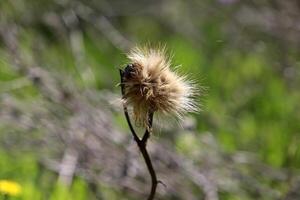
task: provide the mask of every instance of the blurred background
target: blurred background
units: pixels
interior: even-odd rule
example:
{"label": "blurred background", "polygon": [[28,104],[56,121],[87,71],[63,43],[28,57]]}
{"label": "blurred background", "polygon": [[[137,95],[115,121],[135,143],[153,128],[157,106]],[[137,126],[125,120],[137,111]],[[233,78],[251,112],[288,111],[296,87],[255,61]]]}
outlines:
{"label": "blurred background", "polygon": [[120,95],[118,69],[128,63],[125,54],[133,45],[156,44],[165,44],[172,55],[174,66],[181,65],[180,72],[188,75],[205,88],[200,100],[202,107],[201,113],[187,116],[180,126],[175,123],[161,127],[157,126],[148,146],[158,177],[166,186],[159,184],[156,199],[176,200],[259,199],[300,199],[300,48],[300,4],[298,0],[255,0],[251,1],[231,0],[165,0],[161,1],[105,0],[12,0],[1,0],[0,5],[0,184],[0,197],[8,199],[37,200],[41,199],[60,200],[104,200],[125,199],[132,200],[145,199],[150,189],[150,176],[132,138],[119,105],[113,103]]}

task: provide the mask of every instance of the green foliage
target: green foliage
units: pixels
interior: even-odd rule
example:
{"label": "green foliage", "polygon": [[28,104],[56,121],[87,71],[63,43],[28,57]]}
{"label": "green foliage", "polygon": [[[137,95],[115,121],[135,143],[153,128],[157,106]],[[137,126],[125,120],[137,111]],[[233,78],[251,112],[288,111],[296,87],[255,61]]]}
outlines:
{"label": "green foliage", "polygon": [[[203,105],[203,111],[196,117],[198,133],[206,131],[211,132],[218,140],[224,150],[228,152],[234,152],[240,150],[256,153],[265,162],[273,166],[295,169],[300,167],[300,111],[299,107],[300,97],[300,84],[293,84],[280,73],[276,66],[274,55],[279,57],[280,48],[274,49],[276,45],[266,43],[267,47],[262,49],[260,43],[255,44],[248,50],[241,49],[230,46],[229,36],[222,32],[222,20],[216,16],[206,20],[201,27],[202,31],[203,43],[197,45],[188,38],[173,32],[160,24],[155,18],[130,16],[121,20],[119,25],[120,29],[137,40],[144,43],[149,42],[156,44],[165,43],[173,56],[173,64],[183,66],[179,68],[180,73],[189,74],[201,86],[205,87],[201,101]],[[35,24],[21,30],[21,49],[27,61],[38,58],[41,67],[73,79],[78,87],[89,87],[99,89],[107,89],[118,92],[117,84],[119,80],[118,68],[126,64],[126,56],[105,37],[99,37],[91,27],[86,27],[83,31],[83,42],[85,58],[85,67],[89,69],[88,82],[82,80],[83,73],[76,66],[76,62],[71,50],[69,39],[56,38],[54,33]],[[76,178],[71,187],[67,188],[57,183],[56,175],[42,168],[39,164],[35,155],[30,152],[9,153],[1,145],[0,150],[0,179],[7,179],[17,181],[22,185],[23,191],[22,196],[15,199],[30,200],[46,199],[55,200],[82,200],[92,198],[91,191],[84,180]],[[12,82],[22,78],[8,61],[9,57],[1,45],[0,52],[0,95],[11,94],[21,99],[32,98],[40,98],[36,89],[29,83],[24,82],[24,87],[10,87]],[[183,134],[175,140],[177,151],[187,155],[200,150],[193,135]],[[22,9],[24,2],[18,1],[19,8],[11,3],[0,3],[2,15],[9,19],[20,20],[23,13],[28,14],[26,10]],[[53,6],[51,1],[32,1],[25,3],[36,15]],[[100,190],[103,199],[119,199],[123,195],[108,186],[101,186]],[[249,199],[249,196],[234,197],[229,194],[220,194],[223,199]],[[125,124],[123,117],[116,117],[116,124],[124,128]],[[39,43],[43,44],[39,51],[34,51],[31,43]],[[291,57],[299,60],[299,54],[290,48]],[[0,140],[7,132],[0,123]],[[300,65],[298,61],[297,66],[298,71]],[[299,83],[299,76],[295,81]]]}

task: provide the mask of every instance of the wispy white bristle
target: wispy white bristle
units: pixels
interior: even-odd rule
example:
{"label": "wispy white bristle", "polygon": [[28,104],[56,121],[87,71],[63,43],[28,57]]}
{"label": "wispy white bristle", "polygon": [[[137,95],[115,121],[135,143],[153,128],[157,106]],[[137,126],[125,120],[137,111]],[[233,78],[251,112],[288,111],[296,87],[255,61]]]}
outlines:
{"label": "wispy white bristle", "polygon": [[181,76],[176,72],[172,71],[170,68],[171,63],[169,58],[166,58],[165,49],[155,48],[140,48],[136,47],[127,55],[133,67],[133,71],[125,78],[125,95],[124,97],[127,103],[133,107],[134,116],[136,121],[143,122],[147,119],[147,114],[150,112],[158,112],[167,115],[172,115],[180,119],[188,112],[197,112],[199,109],[195,101],[195,97],[197,92],[196,88],[185,76]]}

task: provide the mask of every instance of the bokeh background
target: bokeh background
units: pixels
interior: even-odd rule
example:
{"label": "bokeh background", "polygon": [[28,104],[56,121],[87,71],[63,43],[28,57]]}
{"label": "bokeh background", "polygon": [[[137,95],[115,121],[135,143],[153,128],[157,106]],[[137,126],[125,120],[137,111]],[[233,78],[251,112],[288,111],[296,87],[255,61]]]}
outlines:
{"label": "bokeh background", "polygon": [[133,45],[155,44],[165,44],[172,55],[174,66],[181,65],[179,71],[197,81],[203,90],[200,100],[203,109],[200,113],[187,116],[180,126],[174,122],[163,126],[158,125],[149,143],[149,150],[159,177],[166,186],[158,185],[157,199],[211,200],[222,199],[281,199],[292,200],[300,199],[300,68],[300,4],[298,0],[255,0],[251,1],[231,0],[162,0],[141,1],[125,0],[94,0],[90,1],[78,0],[1,0],[0,5],[0,180],[7,180],[18,183],[23,188],[21,192],[11,193],[0,187],[0,198],[30,200],[49,199],[54,200],[133,199],[145,199],[150,189],[150,178],[127,126],[120,107],[115,100],[120,97],[119,78],[119,68],[127,64],[126,53]]}

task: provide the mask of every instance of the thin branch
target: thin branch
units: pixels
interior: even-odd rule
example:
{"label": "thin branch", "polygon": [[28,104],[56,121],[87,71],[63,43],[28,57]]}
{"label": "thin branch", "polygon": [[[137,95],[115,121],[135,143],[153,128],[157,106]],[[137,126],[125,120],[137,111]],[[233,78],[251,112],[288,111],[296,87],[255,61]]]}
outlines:
{"label": "thin branch", "polygon": [[75,173],[78,163],[79,155],[77,150],[71,147],[67,147],[69,148],[66,148],[61,162],[60,164],[59,177],[58,179],[59,181],[67,186],[69,186],[72,184]]}
{"label": "thin branch", "polygon": [[[137,134],[136,133],[133,127],[128,113],[127,107],[124,102],[123,105],[123,107],[125,116],[130,129],[134,138],[137,143],[139,143],[141,141]],[[123,77],[124,71],[120,69],[121,85],[122,98],[123,98],[125,94],[125,90]]]}
{"label": "thin branch", "polygon": [[106,16],[100,15],[94,12],[94,9],[88,6],[82,4],[78,4],[79,6],[74,10],[78,16],[78,17],[87,22],[93,25],[97,30],[101,31],[104,36],[117,48],[122,51],[125,51],[129,50],[132,46],[132,42],[125,37],[110,21]]}
{"label": "thin branch", "polygon": [[[158,182],[155,170],[154,170],[151,159],[146,148],[147,142],[147,141],[150,137],[151,132],[152,128],[153,117],[154,113],[153,112],[149,112],[148,117],[148,123],[144,134],[141,140],[136,133],[131,123],[126,104],[123,104],[124,112],[127,122],[134,138],[144,159],[150,175],[151,177],[152,184],[150,193],[148,197],[148,200],[153,200],[155,195]],[[123,80],[124,71],[120,69],[121,83],[121,87],[122,97],[124,97],[125,93],[124,78]]]}

